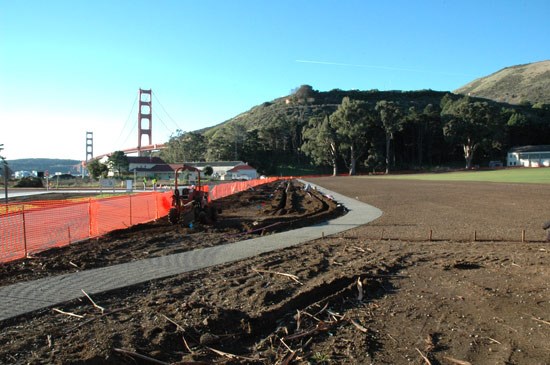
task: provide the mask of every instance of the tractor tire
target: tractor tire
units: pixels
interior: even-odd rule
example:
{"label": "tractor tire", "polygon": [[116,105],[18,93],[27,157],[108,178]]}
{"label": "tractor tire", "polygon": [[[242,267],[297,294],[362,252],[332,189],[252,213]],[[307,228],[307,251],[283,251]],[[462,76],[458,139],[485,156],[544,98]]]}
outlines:
{"label": "tractor tire", "polygon": [[199,214],[198,215],[198,219],[197,219],[199,223],[204,224],[210,224],[210,220],[206,212],[202,210],[201,210]]}
{"label": "tractor tire", "polygon": [[168,219],[171,224],[174,225],[178,224],[180,216],[180,215],[177,208],[171,208],[169,211],[168,215]]}
{"label": "tractor tire", "polygon": [[212,223],[213,222],[217,222],[218,218],[218,210],[217,208],[213,206],[209,206],[208,209],[209,217]]}

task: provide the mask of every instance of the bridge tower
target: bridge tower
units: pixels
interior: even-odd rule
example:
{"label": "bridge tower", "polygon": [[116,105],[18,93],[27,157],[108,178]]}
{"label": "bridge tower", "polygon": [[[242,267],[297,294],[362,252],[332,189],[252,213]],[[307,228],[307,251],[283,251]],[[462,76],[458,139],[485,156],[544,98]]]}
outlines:
{"label": "bridge tower", "polygon": [[[152,89],[146,90],[139,88],[139,99],[138,122],[138,155],[142,156],[141,149],[142,143],[141,145],[143,135],[148,135],[149,139],[149,145],[153,144],[152,143]],[[144,123],[147,124],[148,122],[148,128],[144,128]]]}
{"label": "bridge tower", "polygon": [[86,157],[84,161],[82,162],[81,171],[82,178],[84,178],[86,174],[87,166],[86,168],[87,163],[93,159],[93,132],[86,131]]}
{"label": "bridge tower", "polygon": [[86,156],[85,160],[86,162],[91,160],[92,158],[93,160],[93,132],[88,132],[87,130],[86,135]]}

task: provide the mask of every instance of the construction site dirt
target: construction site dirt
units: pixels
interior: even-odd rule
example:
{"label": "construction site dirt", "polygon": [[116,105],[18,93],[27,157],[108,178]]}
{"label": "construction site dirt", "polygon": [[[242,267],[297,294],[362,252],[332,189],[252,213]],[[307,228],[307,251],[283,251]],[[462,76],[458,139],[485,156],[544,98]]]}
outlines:
{"label": "construction site dirt", "polygon": [[[549,219],[550,188],[538,184],[455,183],[363,178],[311,178],[314,183],[382,209],[383,216],[366,225],[289,248],[230,263],[94,295],[96,306],[85,298],[48,308],[3,321],[0,336],[0,364],[476,364],[550,364],[550,248],[542,224]],[[214,226],[172,227],[165,219],[137,226],[0,266],[1,285],[232,242],[252,236],[312,224],[345,213],[340,206],[326,197],[310,198],[297,182],[292,189],[268,185],[224,199],[220,219]],[[292,197],[282,198],[282,191],[292,191]]]}

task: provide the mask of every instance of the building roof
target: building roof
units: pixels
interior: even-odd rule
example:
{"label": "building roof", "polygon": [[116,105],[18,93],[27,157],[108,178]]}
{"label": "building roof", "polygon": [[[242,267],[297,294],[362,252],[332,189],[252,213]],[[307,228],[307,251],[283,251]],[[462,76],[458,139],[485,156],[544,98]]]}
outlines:
{"label": "building roof", "polygon": [[243,164],[245,165],[240,165],[236,166],[233,168],[227,171],[228,172],[234,172],[246,170],[252,170],[256,171],[256,169],[252,167],[247,164]]}
{"label": "building roof", "polygon": [[184,164],[197,167],[198,168],[202,168],[208,166],[215,167],[233,167],[238,165],[242,165],[246,164],[242,161],[212,161],[210,162],[184,162]]}
{"label": "building roof", "polygon": [[173,170],[174,171],[178,168],[182,167],[183,169],[181,170],[185,171],[198,172],[201,171],[195,167],[184,164],[169,164],[169,165]]}
{"label": "building roof", "polygon": [[128,162],[132,164],[166,164],[164,160],[163,160],[159,157],[154,157],[138,156],[140,157],[132,156],[128,156]]}
{"label": "building roof", "polygon": [[173,174],[174,170],[170,165],[166,164],[159,164],[149,168],[139,168],[131,169],[131,171],[136,170],[134,171],[141,172],[150,172],[164,173],[168,172]]}
{"label": "building roof", "polygon": [[510,153],[515,152],[546,152],[550,151],[550,145],[528,145],[526,146],[520,146],[511,148],[508,152]]}

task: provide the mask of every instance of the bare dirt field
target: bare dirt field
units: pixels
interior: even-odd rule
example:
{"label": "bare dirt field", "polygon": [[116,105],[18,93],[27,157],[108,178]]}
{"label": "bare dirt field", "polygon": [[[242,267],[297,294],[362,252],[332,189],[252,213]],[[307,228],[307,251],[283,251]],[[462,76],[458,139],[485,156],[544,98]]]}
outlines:
{"label": "bare dirt field", "polygon": [[[319,178],[311,181],[380,208],[385,214],[370,224],[336,235],[242,261],[154,281],[94,296],[94,301],[106,310],[102,313],[87,300],[77,300],[55,307],[83,317],[79,318],[45,309],[2,322],[0,337],[0,363],[17,364],[441,364],[550,364],[550,249],[542,224],[549,219],[550,189],[544,185],[404,181],[363,178]],[[160,222],[114,233],[81,245],[94,253],[88,258],[67,252],[46,253],[33,259],[0,267],[2,284],[82,269],[185,250],[186,241],[193,248],[244,238],[265,219],[295,215],[287,220],[304,225],[300,211],[310,211],[297,205],[291,209],[266,198],[272,193],[265,191],[263,197],[240,213],[223,207],[228,220],[243,221],[249,226],[220,226],[221,237],[209,239],[216,228],[206,227],[195,233]],[[271,227],[277,220],[265,221]],[[170,237],[169,230],[179,233]],[[127,242],[117,246],[116,240]]]}

